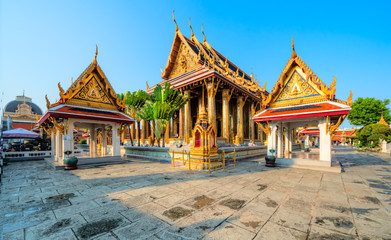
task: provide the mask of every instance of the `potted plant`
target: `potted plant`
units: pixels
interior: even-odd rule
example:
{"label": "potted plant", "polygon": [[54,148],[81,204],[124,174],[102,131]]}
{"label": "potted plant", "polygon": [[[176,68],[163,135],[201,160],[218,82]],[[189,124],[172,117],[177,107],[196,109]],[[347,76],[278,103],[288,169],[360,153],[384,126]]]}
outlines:
{"label": "potted plant", "polygon": [[69,155],[73,152],[71,151],[66,151],[64,152],[67,156],[68,154],[67,158],[64,158],[63,162],[65,166],[64,170],[72,170],[77,169],[78,158],[76,157],[69,157]]}
{"label": "potted plant", "polygon": [[275,151],[274,149],[270,149],[269,152],[273,155],[267,155],[265,156],[266,164],[267,167],[275,167],[275,163],[276,157],[274,155]]}
{"label": "potted plant", "polygon": [[3,164],[4,166],[8,165],[9,160],[10,159],[6,157],[4,158],[3,159]]}

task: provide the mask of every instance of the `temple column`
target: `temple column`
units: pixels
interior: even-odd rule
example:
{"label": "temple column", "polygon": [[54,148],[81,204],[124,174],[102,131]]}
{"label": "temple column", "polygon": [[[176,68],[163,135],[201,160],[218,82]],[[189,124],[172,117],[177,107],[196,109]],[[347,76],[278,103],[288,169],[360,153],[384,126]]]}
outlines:
{"label": "temple column", "polygon": [[112,126],[112,156],[120,156],[120,137],[118,133],[119,124],[118,123],[114,123]]}
{"label": "temple column", "polygon": [[292,144],[293,144],[295,140],[294,136],[295,130],[295,128],[291,129],[290,130],[290,138],[289,149],[288,149],[291,154],[292,151]]}
{"label": "temple column", "polygon": [[229,143],[230,141],[229,136],[230,138],[230,128],[229,109],[229,104],[232,94],[232,90],[228,89],[223,89],[222,95],[223,101],[222,107],[223,129],[223,137],[226,138],[226,142]]}
{"label": "temple column", "polygon": [[[188,144],[190,141],[191,123],[190,106],[190,101],[188,101],[184,106],[184,139],[186,144]],[[184,90],[184,98],[188,99],[189,97],[190,99],[190,90]]]}
{"label": "temple column", "polygon": [[305,148],[309,148],[310,145],[309,134],[306,134],[305,139]]}
{"label": "temple column", "polygon": [[331,165],[331,140],[330,133],[328,127],[330,123],[328,122],[328,118],[325,118],[325,117],[320,120],[318,125],[320,133],[319,149],[320,159],[322,161],[329,161]]}
{"label": "temple column", "polygon": [[90,129],[90,157],[96,157],[97,153],[97,134],[96,129],[94,125],[92,125],[92,127]]}
{"label": "temple column", "polygon": [[56,157],[56,138],[55,129],[53,129],[51,133],[51,155],[52,159],[54,159],[55,161]]}
{"label": "temple column", "polygon": [[208,111],[208,117],[211,123],[214,127],[217,132],[216,117],[215,98],[215,96],[217,92],[218,86],[213,82],[215,81],[210,81],[212,82],[208,82],[206,88],[207,88],[208,102],[208,108],[207,113]]}
{"label": "temple column", "polygon": [[[74,127],[73,122],[71,119],[68,119],[64,121],[64,125],[68,125],[68,129],[64,129],[63,143],[62,152],[69,151],[72,153],[68,155],[71,156],[69,157],[74,156],[73,150],[74,151],[73,131]],[[64,157],[68,157],[69,156],[64,154]],[[68,121],[70,122],[67,122]]]}
{"label": "temple column", "polygon": [[60,161],[62,154],[62,136],[60,132],[56,129],[55,128],[56,133],[55,138],[55,157],[56,161]]}
{"label": "temple column", "polygon": [[107,152],[107,133],[105,125],[102,129],[102,133],[101,146],[101,154],[102,156],[106,156]]}
{"label": "temple column", "polygon": [[136,130],[135,137],[136,137],[137,143],[137,145],[139,140],[140,142],[140,121],[136,121],[136,128],[135,126]]}
{"label": "temple column", "polygon": [[242,145],[243,141],[243,107],[246,101],[243,96],[238,96],[237,101],[237,136],[239,140],[239,142],[236,142],[236,144],[241,143]]}
{"label": "temple column", "polygon": [[290,132],[289,123],[286,127],[285,136],[285,158],[287,158],[288,157],[290,152],[291,138],[291,130]]}
{"label": "temple column", "polygon": [[[183,119],[184,119],[183,115],[184,111],[184,107],[182,107],[179,111],[179,129],[178,134],[180,139],[183,139],[184,134],[183,133],[183,121],[184,123]],[[173,120],[174,126],[174,130],[175,128],[174,132],[178,131],[176,122],[175,120],[175,124]]]}
{"label": "temple column", "polygon": [[270,123],[270,132],[271,133],[267,134],[267,155],[272,156],[272,155],[275,156],[275,153],[271,153],[270,150],[275,150],[276,152],[276,135],[277,125],[274,123]]}
{"label": "temple column", "polygon": [[145,143],[145,139],[146,127],[146,121],[144,120],[140,121],[142,122],[141,139],[140,142],[143,143]]}
{"label": "temple column", "polygon": [[283,156],[283,129],[282,124],[279,124],[278,127],[278,131],[277,148],[277,156],[278,158],[282,158]]}
{"label": "temple column", "polygon": [[250,105],[251,111],[249,111],[249,127],[250,133],[249,131],[250,136],[250,140],[252,140],[254,144],[255,142],[255,133],[254,128],[253,115],[255,112],[255,108],[254,103],[251,103],[251,107]]}

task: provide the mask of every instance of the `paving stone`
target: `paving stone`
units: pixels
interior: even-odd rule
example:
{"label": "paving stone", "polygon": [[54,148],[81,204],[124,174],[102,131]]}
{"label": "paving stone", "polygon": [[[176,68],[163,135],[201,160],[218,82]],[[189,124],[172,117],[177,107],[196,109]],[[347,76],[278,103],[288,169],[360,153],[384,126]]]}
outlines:
{"label": "paving stone", "polygon": [[276,240],[285,239],[283,240],[296,239],[305,240],[307,235],[305,232],[298,231],[293,229],[287,228],[272,222],[267,222],[263,228],[262,228],[254,239],[257,240],[265,239],[272,240]]}
{"label": "paving stone", "polygon": [[[86,223],[85,219],[80,215],[73,215],[73,216],[65,218],[42,222],[41,224],[32,227],[26,228],[25,232],[26,236],[26,239],[38,239],[49,238],[56,239],[57,236],[62,235],[66,235],[61,232],[68,232],[67,229],[70,229]],[[74,237],[74,235],[73,234],[69,235]]]}
{"label": "paving stone", "polygon": [[357,236],[353,235],[347,235],[340,232],[333,231],[328,229],[320,228],[322,227],[312,226],[311,229],[310,236],[309,234],[309,239],[318,240],[324,240],[328,239],[339,240],[351,240],[358,239]]}
{"label": "paving stone", "polygon": [[152,236],[156,233],[169,226],[168,224],[156,219],[153,217],[149,217],[145,216],[138,221],[122,228],[117,229],[113,231],[116,236],[120,239],[144,239],[148,238]]}
{"label": "paving stone", "polygon": [[223,223],[217,228],[206,235],[203,239],[207,240],[218,239],[232,240],[241,239],[252,239],[255,235],[255,233],[248,231],[230,223]]}
{"label": "paving stone", "polygon": [[280,225],[290,228],[298,230],[303,232],[307,232],[311,219],[311,215],[298,212],[296,212],[280,207],[277,211],[272,217],[270,220],[271,221]]}

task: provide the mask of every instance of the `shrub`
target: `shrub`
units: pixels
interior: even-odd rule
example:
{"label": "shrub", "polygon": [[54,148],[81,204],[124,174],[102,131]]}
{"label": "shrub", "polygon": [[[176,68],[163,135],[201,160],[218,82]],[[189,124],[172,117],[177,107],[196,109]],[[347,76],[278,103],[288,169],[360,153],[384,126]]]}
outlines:
{"label": "shrub", "polygon": [[87,140],[85,139],[81,139],[79,142],[79,144],[87,144]]}

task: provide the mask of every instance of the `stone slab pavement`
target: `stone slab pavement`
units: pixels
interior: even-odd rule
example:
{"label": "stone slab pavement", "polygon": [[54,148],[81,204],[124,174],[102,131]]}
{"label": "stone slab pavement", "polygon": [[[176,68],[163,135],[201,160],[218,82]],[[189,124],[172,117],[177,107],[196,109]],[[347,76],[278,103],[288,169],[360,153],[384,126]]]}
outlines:
{"label": "stone slab pavement", "polygon": [[54,171],[45,161],[25,162],[14,162],[5,168],[1,186],[0,201],[0,239],[216,239],[391,239],[391,158],[384,154],[356,152],[348,148],[338,147],[333,157],[341,161],[344,172],[339,174],[292,168],[266,168],[259,159],[238,162],[237,167],[216,171],[211,174],[204,172],[190,172],[183,168],[174,168],[169,164],[162,164],[154,162],[134,160],[124,164],[84,168],[72,171]]}

